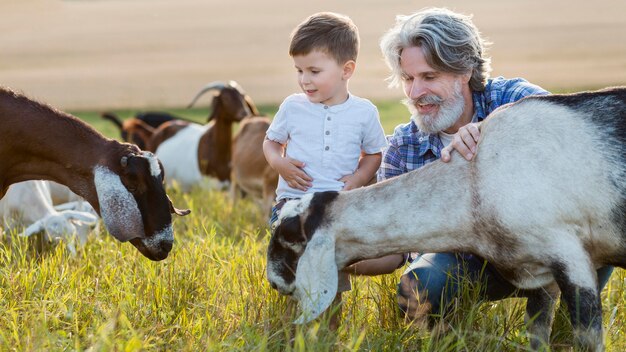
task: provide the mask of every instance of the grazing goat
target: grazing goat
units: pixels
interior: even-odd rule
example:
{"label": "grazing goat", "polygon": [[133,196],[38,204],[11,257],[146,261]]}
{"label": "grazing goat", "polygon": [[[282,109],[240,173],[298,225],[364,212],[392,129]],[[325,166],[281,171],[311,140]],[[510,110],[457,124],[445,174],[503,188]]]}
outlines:
{"label": "grazing goat", "polygon": [[72,254],[76,254],[74,243],[74,236],[78,239],[80,246],[85,245],[87,233],[79,231],[79,227],[96,225],[97,217],[88,211],[64,210],[58,211],[53,206],[49,188],[47,181],[31,180],[11,185],[5,195],[0,201],[0,215],[6,228],[11,228],[21,225],[28,226],[21,235],[26,237],[43,232],[45,242],[50,243],[57,242],[61,239],[65,240],[67,248]]}
{"label": "grazing goat", "polygon": [[185,215],[189,212],[175,209],[164,190],[164,174],[157,158],[150,153],[141,151],[137,146],[122,143],[106,138],[80,119],[28,98],[23,95],[5,88],[0,88],[0,197],[4,196],[10,184],[35,179],[46,179],[63,184],[90,203],[103,220],[106,228],[115,238],[123,242],[130,241],[143,255],[152,260],[161,260],[167,257],[173,245],[172,214]]}
{"label": "grazing goat", "polygon": [[251,196],[261,201],[261,208],[264,214],[270,214],[272,203],[275,197],[275,191],[278,181],[278,174],[274,169],[270,167],[263,153],[262,147],[266,132],[270,124],[270,120],[265,117],[256,116],[251,118],[246,118],[240,125],[239,131],[233,140],[231,183],[231,196],[235,201],[241,193]]}
{"label": "grazing goat", "polygon": [[194,185],[200,183],[203,175],[216,177],[220,182],[227,182],[230,178],[230,171],[232,135],[232,125],[253,114],[258,113],[251,100],[234,81],[227,84],[219,82],[214,82],[204,87],[190,103],[189,108],[206,92],[214,93],[212,104],[213,111],[208,118],[208,123],[203,126],[198,124],[171,121],[160,126],[155,132],[148,147],[154,151],[162,162],[168,176],[168,181],[177,181],[183,190],[187,191]]}
{"label": "grazing goat", "polygon": [[534,292],[528,298],[526,310],[532,347],[536,349],[549,340],[555,296],[559,290],[569,309],[578,347],[598,352],[603,349],[601,302],[597,286],[596,269],[604,265],[626,266],[626,87],[577,94],[528,97],[499,109],[482,123],[478,152],[471,162],[455,156],[448,164],[438,161],[411,172],[372,186],[346,192],[329,192],[312,194],[285,204],[269,244],[267,273],[270,284],[284,294],[293,294],[305,311],[298,321],[303,322],[315,317],[328,307],[337,289],[337,270],[362,259],[412,251],[425,252],[470,252],[488,260],[516,287]]}

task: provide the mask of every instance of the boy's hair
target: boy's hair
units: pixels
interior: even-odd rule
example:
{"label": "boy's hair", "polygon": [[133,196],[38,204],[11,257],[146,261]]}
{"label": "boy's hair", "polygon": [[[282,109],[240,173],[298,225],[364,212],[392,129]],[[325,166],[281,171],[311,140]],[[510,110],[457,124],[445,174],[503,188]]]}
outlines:
{"label": "boy's hair", "polygon": [[289,51],[289,56],[306,55],[315,50],[322,51],[333,57],[340,65],[350,60],[356,61],[358,55],[359,45],[359,37],[358,30],[356,26],[348,16],[330,12],[321,12],[310,16],[296,27],[291,35],[291,40]]}
{"label": "boy's hair", "polygon": [[489,57],[485,55],[485,47],[489,44],[481,37],[480,33],[471,20],[471,16],[462,15],[443,8],[429,8],[409,16],[397,16],[396,25],[385,34],[381,41],[381,48],[386,61],[392,71],[390,79],[392,85],[397,85],[401,80],[400,56],[404,48],[417,46],[421,48],[427,62],[432,68],[445,72],[460,74],[471,72],[469,84],[473,91],[483,91],[491,69]]}

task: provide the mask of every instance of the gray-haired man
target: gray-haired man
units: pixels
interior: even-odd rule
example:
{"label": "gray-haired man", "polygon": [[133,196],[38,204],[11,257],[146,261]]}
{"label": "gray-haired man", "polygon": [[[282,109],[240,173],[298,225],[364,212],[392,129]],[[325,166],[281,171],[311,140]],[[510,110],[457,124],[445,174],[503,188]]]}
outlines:
{"label": "gray-haired man", "polygon": [[[444,161],[450,160],[450,152],[454,149],[469,160],[474,156],[479,133],[478,124],[499,106],[516,101],[528,95],[549,94],[547,91],[522,79],[489,78],[490,60],[485,54],[485,43],[470,17],[444,9],[432,8],[407,16],[398,16],[396,25],[385,34],[381,41],[381,47],[387,63],[392,70],[391,85],[401,85],[407,98],[405,102],[411,114],[410,122],[397,126],[392,135],[388,137],[389,146],[383,154],[383,160],[378,173],[379,180],[383,180],[414,170],[440,158]],[[515,293],[515,288],[503,278],[491,264],[470,253],[412,253],[408,257],[414,259],[402,276],[398,288],[398,302],[401,309],[412,319],[444,314],[458,293],[461,280],[482,284],[472,286],[481,288],[484,299],[495,300],[511,296]],[[602,288],[609,279],[613,267],[605,267],[598,271],[599,284]]]}

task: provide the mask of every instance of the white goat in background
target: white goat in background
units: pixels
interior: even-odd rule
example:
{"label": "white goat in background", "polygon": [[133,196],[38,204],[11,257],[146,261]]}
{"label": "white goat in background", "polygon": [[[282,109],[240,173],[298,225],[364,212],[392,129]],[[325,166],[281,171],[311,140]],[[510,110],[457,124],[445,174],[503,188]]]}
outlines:
{"label": "white goat in background", "polygon": [[[47,181],[34,180],[17,183],[10,186],[6,194],[0,201],[0,212],[5,228],[14,228],[22,225],[27,227],[19,236],[28,237],[42,232],[46,243],[55,243],[63,240],[66,244],[68,250],[75,256],[76,250],[73,240],[77,239],[80,246],[85,244],[89,230],[96,224],[98,217],[94,214],[93,207],[84,205],[79,201],[64,204],[57,210],[53,206],[49,185]],[[85,209],[79,211],[79,208]]]}
{"label": "white goat in background", "polygon": [[578,347],[591,351],[603,351],[602,311],[595,270],[607,264],[626,268],[626,87],[577,94],[528,97],[494,112],[483,122],[477,155],[470,163],[457,155],[447,164],[437,161],[419,169],[372,186],[345,192],[326,192],[307,195],[301,199],[287,202],[283,208],[269,244],[267,274],[272,287],[299,300],[304,313],[298,322],[305,322],[316,317],[331,304],[337,289],[337,271],[359,260],[406,252],[468,252],[476,254],[492,263],[505,278],[520,289],[531,290],[526,307],[532,348],[537,349],[549,340],[555,297],[559,290],[569,309]]}

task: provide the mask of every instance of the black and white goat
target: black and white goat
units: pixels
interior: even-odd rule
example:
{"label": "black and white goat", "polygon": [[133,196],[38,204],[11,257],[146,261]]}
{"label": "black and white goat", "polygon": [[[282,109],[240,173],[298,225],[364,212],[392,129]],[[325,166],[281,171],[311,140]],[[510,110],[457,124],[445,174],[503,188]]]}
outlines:
{"label": "black and white goat", "polygon": [[335,296],[337,285],[337,270],[362,259],[412,251],[427,252],[471,252],[488,260],[517,288],[536,291],[528,299],[526,313],[530,318],[531,347],[536,348],[548,340],[553,316],[554,296],[559,290],[569,309],[578,345],[588,350],[599,351],[603,349],[601,303],[597,285],[596,269],[607,264],[626,268],[626,87],[577,94],[529,97],[496,110],[482,125],[478,153],[471,163],[456,155],[448,165],[438,161],[414,171],[375,185],[347,192],[328,192],[312,194],[285,204],[269,243],[267,274],[272,287],[299,300],[303,313],[298,322],[310,321],[326,309]]}

